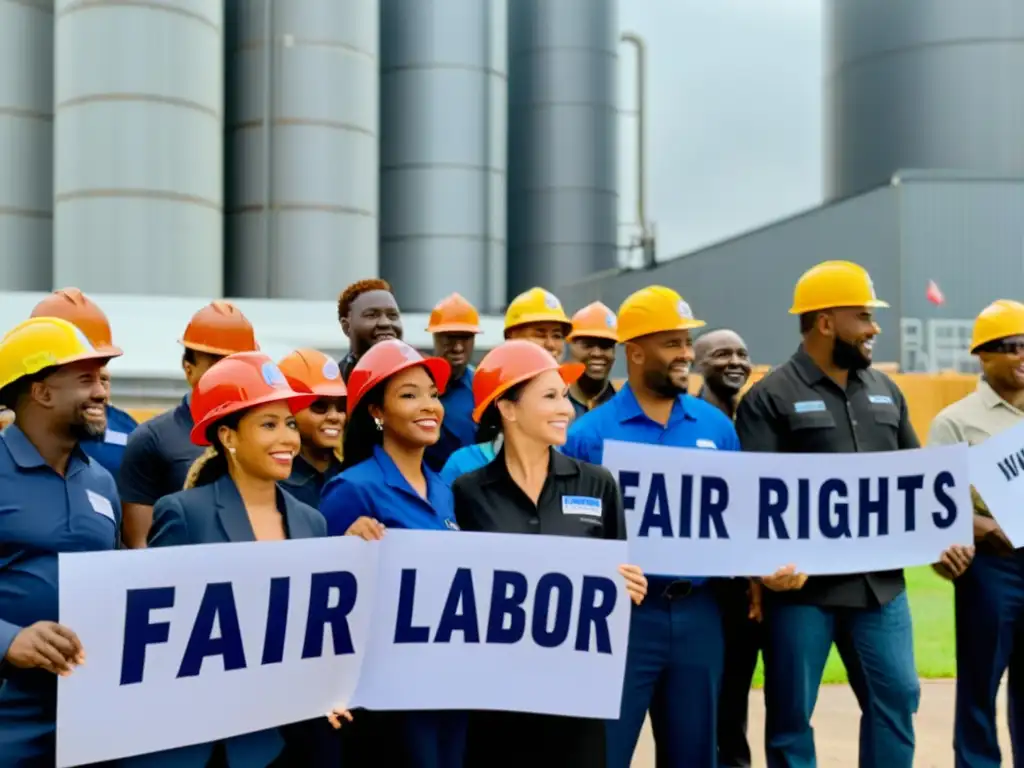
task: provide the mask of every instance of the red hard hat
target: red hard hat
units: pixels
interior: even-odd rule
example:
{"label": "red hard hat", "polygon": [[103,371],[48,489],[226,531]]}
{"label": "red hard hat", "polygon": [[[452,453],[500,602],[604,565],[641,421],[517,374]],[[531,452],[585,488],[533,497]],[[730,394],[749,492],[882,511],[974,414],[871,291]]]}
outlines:
{"label": "red hard hat", "polygon": [[81,330],[97,352],[108,354],[112,358],[123,354],[122,350],[113,344],[110,325],[107,317],[100,307],[74,286],[57,290],[37,304],[29,317],[56,317],[70,322]]}
{"label": "red hard hat", "polygon": [[330,397],[343,398],[347,396],[347,390],[338,365],[334,360],[318,350],[302,348],[294,351],[279,361],[278,365],[290,386],[298,392],[310,392],[321,397]]}
{"label": "red hard hat", "polygon": [[195,313],[186,328],[180,343],[186,348],[205,353],[225,356],[236,353],[259,351],[259,346],[256,342],[253,327],[238,307],[227,301],[218,300],[212,302]]}
{"label": "red hard hat", "polygon": [[560,365],[549,352],[537,344],[524,340],[511,340],[503,343],[486,354],[476,369],[473,381],[474,408],[473,420],[479,422],[486,409],[510,388],[549,370],[557,370],[566,384],[572,384],[584,373],[585,365],[581,363],[565,363]]}
{"label": "red hard hat", "polygon": [[202,375],[192,394],[190,408],[194,423],[190,439],[195,445],[206,446],[210,444],[205,433],[211,425],[227,416],[239,411],[275,402],[286,401],[293,414],[310,406],[319,397],[315,394],[295,392],[288,384],[283,373],[269,356],[258,352],[244,352],[227,356],[214,364]]}
{"label": "red hard hat", "polygon": [[376,386],[392,376],[411,367],[420,366],[425,367],[439,390],[443,394],[452,370],[448,362],[442,358],[434,357],[425,358],[415,349],[401,340],[392,339],[377,343],[361,357],[348,376],[348,389],[347,412],[350,417],[362,398]]}

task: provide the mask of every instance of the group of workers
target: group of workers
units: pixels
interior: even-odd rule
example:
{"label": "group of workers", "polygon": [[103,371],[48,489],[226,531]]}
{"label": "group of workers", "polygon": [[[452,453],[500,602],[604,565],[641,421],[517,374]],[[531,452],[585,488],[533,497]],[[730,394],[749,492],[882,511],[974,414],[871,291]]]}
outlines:
{"label": "group of workers", "polygon": [[[903,395],[891,379],[871,366],[879,301],[866,270],[848,261],[815,265],[798,280],[790,313],[799,317],[800,345],[792,357],[742,394],[753,370],[744,340],[728,329],[708,330],[674,289],[654,285],[633,293],[616,312],[597,301],[568,318],[556,296],[539,287],[523,293],[507,307],[504,341],[472,366],[479,316],[457,293],[443,299],[429,316],[435,355],[426,357],[403,341],[402,314],[387,282],[365,279],[344,289],[337,313],[350,350],[340,362],[312,349],[299,349],[277,362],[260,352],[252,326],[234,304],[216,300],[193,315],[180,340],[189,394],[174,408],[138,425],[111,404],[107,362],[120,355],[102,309],[75,288],[57,291],[0,340],[0,400],[14,418],[0,436],[0,766],[53,766],[57,675],[71,675],[89,651],[58,619],[58,553],[346,535],[377,541],[393,528],[626,538],[624,508],[616,479],[601,466],[604,439],[723,451],[840,453],[918,448]],[[790,564],[769,575],[724,579],[653,573],[624,563],[621,581],[633,604],[620,717],[612,721],[505,712],[335,712],[316,720],[118,761],[118,765],[187,768],[337,766],[629,768],[645,718],[651,717],[659,768],[728,768],[752,764],[746,734],[748,697],[759,652],[765,661],[766,759],[770,768],[812,768],[816,762],[811,720],[827,656],[835,643],[861,707],[859,764],[868,768],[912,768],[919,685],[914,663],[910,612],[902,571],[810,578]],[[975,493],[976,545],[937,553],[936,570],[955,581],[958,682],[954,747],[958,768],[999,766],[995,700],[1000,677],[1009,666],[1011,736],[1024,738],[1024,707],[1015,705],[1024,677],[1018,619],[1024,614],[1024,562]],[[932,425],[930,443],[980,442],[1024,417],[1024,303],[997,301],[979,315],[971,345],[985,372],[976,392],[942,412]],[[625,357],[626,383],[617,388],[610,379],[619,344]],[[691,367],[704,377],[699,394],[687,394]]]}

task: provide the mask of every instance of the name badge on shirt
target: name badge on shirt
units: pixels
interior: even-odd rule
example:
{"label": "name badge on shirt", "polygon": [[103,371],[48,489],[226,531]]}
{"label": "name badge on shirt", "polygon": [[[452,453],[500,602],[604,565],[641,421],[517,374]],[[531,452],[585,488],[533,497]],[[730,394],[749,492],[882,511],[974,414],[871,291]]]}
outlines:
{"label": "name badge on shirt", "polygon": [[126,433],[107,429],[104,436],[104,442],[110,444],[121,446],[126,446],[128,438],[128,434]]}
{"label": "name badge on shirt", "polygon": [[815,400],[813,401],[802,401],[794,403],[794,409],[796,413],[822,412],[827,410],[826,406],[823,400]]}
{"label": "name badge on shirt", "polygon": [[717,450],[717,446],[713,440],[701,438],[696,440],[695,444],[697,448]]}
{"label": "name badge on shirt", "polygon": [[602,512],[602,503],[601,499],[593,497],[577,496],[562,496],[562,510],[563,514],[570,515],[601,516]]}
{"label": "name badge on shirt", "polygon": [[870,403],[878,405],[894,405],[894,402],[891,396],[885,395],[869,395],[868,398]]}
{"label": "name badge on shirt", "polygon": [[90,490],[86,490],[87,497],[92,507],[95,512],[106,517],[112,521],[116,522],[113,508],[111,502],[105,497]]}

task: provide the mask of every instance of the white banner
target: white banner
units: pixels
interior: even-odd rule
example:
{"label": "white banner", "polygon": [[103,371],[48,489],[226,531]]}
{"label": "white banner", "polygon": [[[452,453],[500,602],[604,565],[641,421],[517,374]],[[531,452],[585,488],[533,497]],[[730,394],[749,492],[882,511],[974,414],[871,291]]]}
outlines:
{"label": "white banner", "polygon": [[1024,421],[1019,425],[1004,431],[969,449],[970,480],[992,514],[1012,544],[1017,547],[1024,546]]}
{"label": "white banner", "polygon": [[202,743],[323,715],[333,707],[389,709],[499,709],[603,718],[618,718],[628,635],[629,599],[617,567],[626,561],[627,542],[552,537],[390,530],[379,545],[350,537],[60,555],[60,620],[80,635],[88,662],[58,682],[57,766],[71,766]]}
{"label": "white banner", "polygon": [[809,575],[861,573],[934,563],[949,545],[974,543],[966,445],[880,453],[828,454],[781,454],[724,452],[605,441],[604,464],[621,484],[630,542],[630,560],[650,574],[701,576],[764,576],[790,563]]}

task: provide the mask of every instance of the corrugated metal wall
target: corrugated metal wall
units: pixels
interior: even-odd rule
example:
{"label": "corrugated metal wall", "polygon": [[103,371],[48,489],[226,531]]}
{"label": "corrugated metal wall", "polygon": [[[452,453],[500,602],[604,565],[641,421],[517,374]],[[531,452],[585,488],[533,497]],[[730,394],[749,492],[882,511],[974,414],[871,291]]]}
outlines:
{"label": "corrugated metal wall", "polygon": [[883,330],[875,350],[876,360],[899,360],[900,283],[899,272],[900,235],[895,190],[886,187],[830,206],[826,206],[649,269],[583,282],[562,291],[561,299],[570,312],[598,299],[615,309],[632,292],[650,284],[663,284],[680,292],[708,327],[730,327],[744,336],[756,363],[776,364],[788,358],[799,344],[798,323],[788,312],[795,283],[806,269],[825,259],[847,259],[862,264],[871,274],[879,296],[892,306],[878,314]]}
{"label": "corrugated metal wall", "polygon": [[616,0],[515,0],[509,3],[509,127],[508,288],[509,298],[537,284],[555,291],[593,272],[614,268],[617,263],[617,85],[618,11]]}
{"label": "corrugated metal wall", "polygon": [[[935,180],[901,183],[899,194],[900,215],[903,228],[902,303],[904,316],[928,319],[973,319],[982,308],[997,298],[1021,299],[1024,295],[1024,180]],[[944,293],[945,303],[939,307],[926,299],[928,280],[934,280]]]}
{"label": "corrugated metal wall", "polygon": [[55,35],[55,149],[54,282],[58,285],[76,285],[87,291],[208,297],[222,295],[223,105],[223,0],[177,0],[172,4],[104,4],[70,0],[57,0]]}
{"label": "corrugated metal wall", "polygon": [[[378,84],[379,10],[377,0],[291,0],[284,2],[229,0],[230,39],[229,66],[229,232],[228,289],[231,296],[322,299],[335,298],[348,282],[378,274]],[[272,127],[268,137],[263,128],[268,117]]]}
{"label": "corrugated metal wall", "polygon": [[53,137],[53,0],[0,0],[0,146],[6,151],[0,178],[0,290],[49,290],[52,277]]}
{"label": "corrugated metal wall", "polygon": [[505,258],[507,46],[506,0],[381,0],[381,275],[392,284],[403,310],[427,311],[442,297],[456,290],[483,311],[503,307],[505,296]]}
{"label": "corrugated metal wall", "polygon": [[826,98],[827,194],[833,198],[854,194],[886,182],[895,171],[903,168],[968,170],[976,172],[1024,174],[1024,3],[1016,0],[829,0],[826,7]]}

